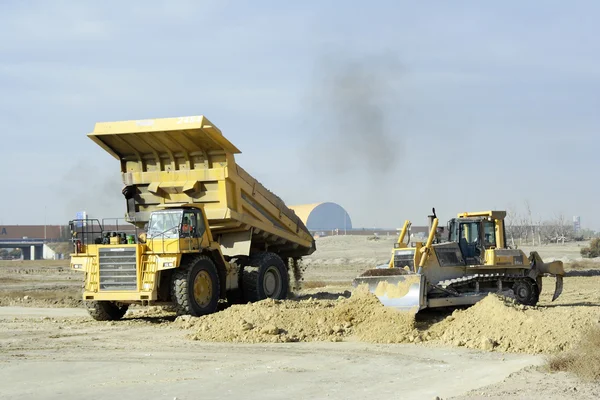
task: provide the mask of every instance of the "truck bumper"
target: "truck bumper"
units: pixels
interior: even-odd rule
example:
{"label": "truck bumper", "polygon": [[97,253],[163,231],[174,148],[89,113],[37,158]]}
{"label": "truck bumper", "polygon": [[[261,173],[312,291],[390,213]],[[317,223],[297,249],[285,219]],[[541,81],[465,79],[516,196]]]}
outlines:
{"label": "truck bumper", "polygon": [[124,292],[107,291],[99,292],[91,292],[85,291],[83,295],[83,300],[106,301],[129,301],[133,302],[142,301],[153,301],[157,300],[156,294],[150,291],[146,292],[130,292],[132,293]]}

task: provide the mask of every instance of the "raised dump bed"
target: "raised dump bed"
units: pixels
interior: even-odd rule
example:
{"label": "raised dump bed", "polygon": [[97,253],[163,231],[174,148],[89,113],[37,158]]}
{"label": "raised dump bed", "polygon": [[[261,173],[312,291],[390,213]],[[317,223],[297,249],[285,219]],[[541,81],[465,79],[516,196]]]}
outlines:
{"label": "raised dump bed", "polygon": [[224,256],[248,256],[252,252],[266,250],[277,253],[283,257],[299,258],[315,252],[315,242],[308,229],[296,214],[277,196],[268,190],[235,162],[234,154],[242,153],[223,136],[220,130],[204,116],[184,117],[97,123],[93,132],[87,135],[95,142],[120,161],[124,187],[123,192],[127,201],[127,220],[142,229],[148,221],[150,212],[156,210],[159,206],[192,203],[203,203],[213,236],[220,242]]}

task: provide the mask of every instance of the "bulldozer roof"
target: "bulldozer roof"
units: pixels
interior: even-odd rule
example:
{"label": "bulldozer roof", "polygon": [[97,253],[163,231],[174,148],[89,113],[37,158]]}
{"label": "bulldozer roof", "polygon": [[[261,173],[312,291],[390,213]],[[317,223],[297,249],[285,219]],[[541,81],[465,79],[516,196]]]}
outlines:
{"label": "bulldozer roof", "polygon": [[506,216],[506,211],[483,211],[481,212],[466,212],[460,213],[458,214],[458,218],[462,218],[483,217],[490,217],[494,219],[501,220],[505,218]]}
{"label": "bulldozer roof", "polygon": [[203,115],[195,116],[111,122],[100,122],[96,124],[93,132],[88,134],[90,138],[114,157],[121,160],[127,157],[141,158],[141,155],[166,152],[171,154],[183,152],[189,153],[215,150],[233,154],[241,153],[241,151],[224,137],[219,129]]}

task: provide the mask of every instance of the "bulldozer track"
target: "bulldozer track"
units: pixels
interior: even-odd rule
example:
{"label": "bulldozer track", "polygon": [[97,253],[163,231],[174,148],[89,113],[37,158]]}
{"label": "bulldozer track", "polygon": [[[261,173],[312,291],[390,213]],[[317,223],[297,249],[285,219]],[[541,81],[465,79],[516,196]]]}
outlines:
{"label": "bulldozer track", "polygon": [[[502,285],[507,284],[511,284],[517,281],[528,278],[526,276],[498,273],[493,273],[491,274],[475,274],[438,282],[435,286],[445,292],[454,292],[453,294],[457,295],[460,293],[455,289],[472,283],[493,282],[500,281]],[[502,287],[499,285],[501,290]]]}

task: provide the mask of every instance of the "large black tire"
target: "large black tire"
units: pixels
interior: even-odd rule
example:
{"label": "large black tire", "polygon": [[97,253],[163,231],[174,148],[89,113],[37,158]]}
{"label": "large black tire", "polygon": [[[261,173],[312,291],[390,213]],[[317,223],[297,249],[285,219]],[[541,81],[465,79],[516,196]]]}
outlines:
{"label": "large black tire", "polygon": [[111,321],[120,320],[124,316],[128,309],[129,305],[125,304],[119,305],[114,302],[108,301],[86,301],[86,307],[90,315],[94,319],[98,321]]}
{"label": "large black tire", "polygon": [[535,281],[531,279],[527,278],[518,281],[514,283],[512,288],[516,301],[524,305],[535,306],[539,300],[539,290],[537,285]]}
{"label": "large black tire", "polygon": [[220,288],[219,275],[216,267],[213,261],[207,256],[199,256],[190,260],[187,266],[174,270],[171,283],[171,297],[173,301],[177,315],[185,315],[200,316],[214,313],[217,309],[220,296]]}
{"label": "large black tire", "polygon": [[284,262],[277,254],[269,252],[262,252],[251,256],[248,264],[244,266],[242,273],[243,277],[242,288],[245,302],[256,302],[267,298],[284,299],[288,296],[289,284],[289,276],[287,268]]}

